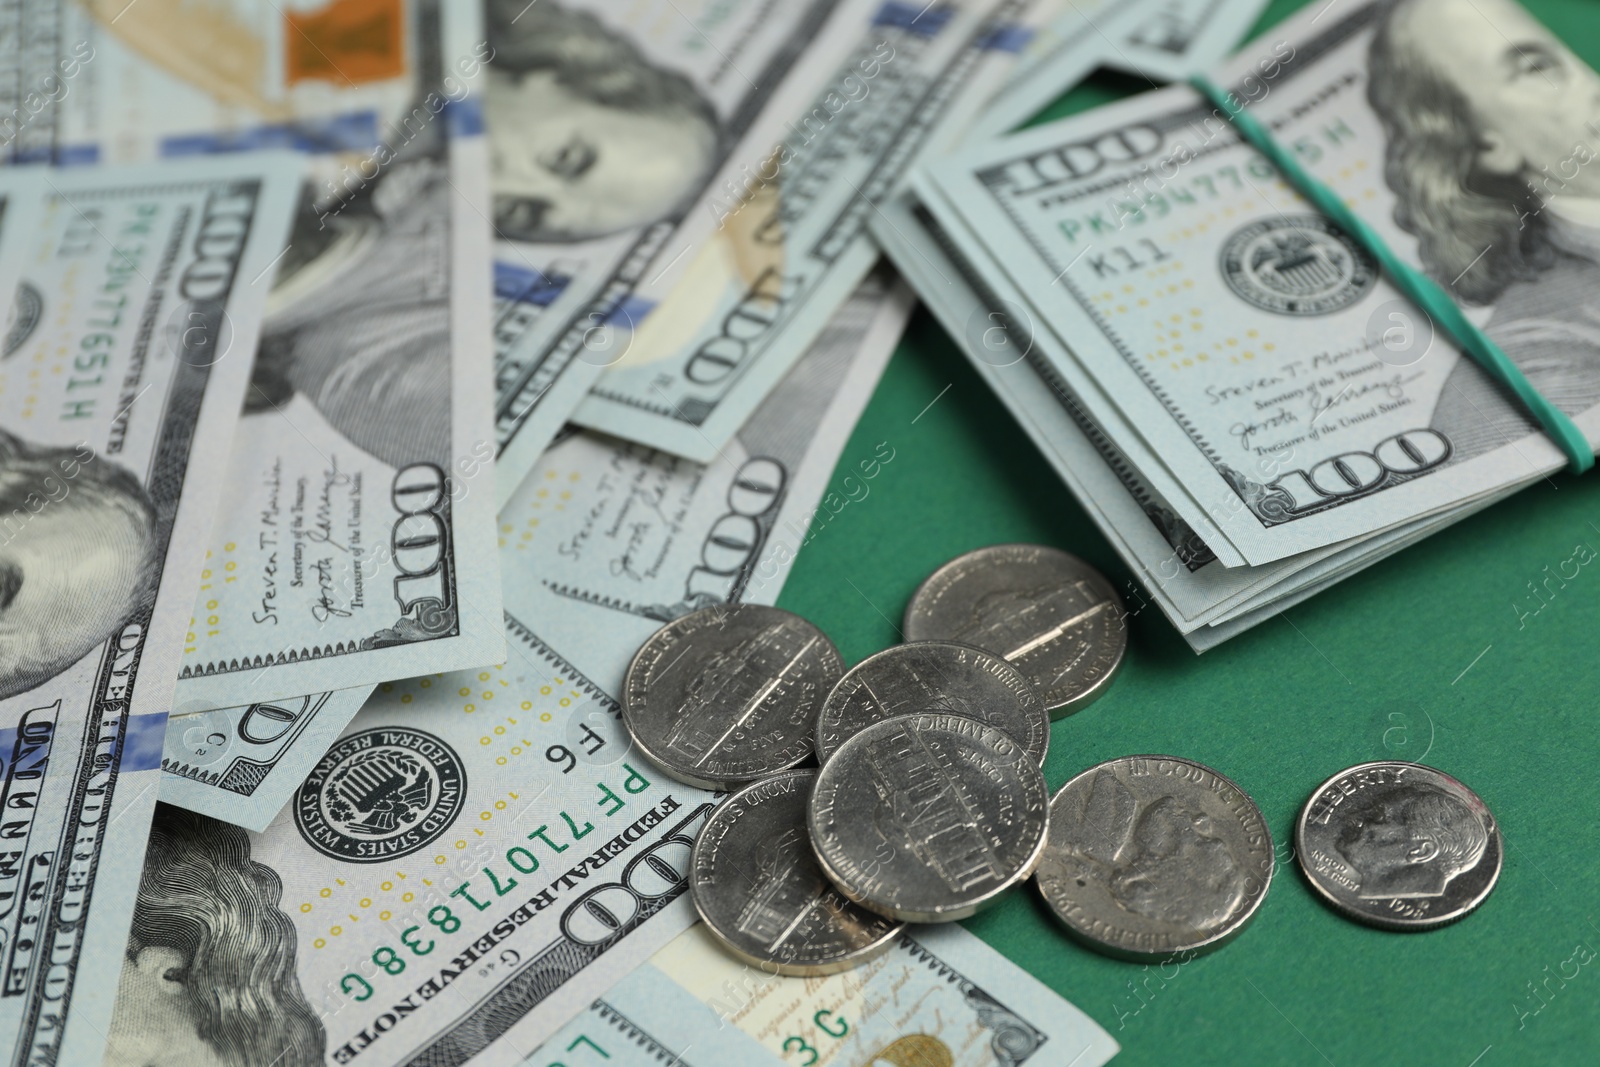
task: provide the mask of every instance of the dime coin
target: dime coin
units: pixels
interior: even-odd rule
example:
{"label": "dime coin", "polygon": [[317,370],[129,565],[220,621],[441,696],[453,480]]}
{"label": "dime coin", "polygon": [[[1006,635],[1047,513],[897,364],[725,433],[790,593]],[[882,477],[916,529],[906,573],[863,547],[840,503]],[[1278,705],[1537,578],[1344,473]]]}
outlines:
{"label": "dime coin", "polygon": [[1258,807],[1234,782],[1206,766],[1173,756],[1138,755],[1107,761],[1076,775],[1051,800],[1049,840],[1035,880],[1047,905],[1074,938],[1107,955],[1136,960],[1186,960],[1227,943],[1248,925],[1266,896],[1275,865],[1272,838]]}
{"label": "dime coin", "polygon": [[811,623],[789,612],[758,605],[714,605],[672,621],[645,641],[629,666],[623,685],[622,716],[642,753],[675,779],[704,788],[726,789],[794,766],[811,755],[815,721],[823,700],[842,674],[842,662],[833,644]]}
{"label": "dime coin", "polygon": [[893,716],[918,712],[944,712],[976,719],[1002,730],[1019,743],[1042,765],[1050,742],[1050,718],[1039,696],[1025,677],[1002,658],[973,647],[950,642],[925,641],[897,645],[869,657],[848,671],[825,699],[818,721],[815,743],[818,761],[825,762],[846,739],[873,723]]}
{"label": "dime coin", "polygon": [[1296,848],[1300,868],[1317,893],[1336,910],[1363,923],[1390,930],[1427,930],[1459,920],[1480,905],[1494,889],[1502,864],[1502,840],[1495,820],[1479,797],[1458,780],[1436,769],[1402,761],[1379,761],[1352,766],[1327,780],[1312,793],[1296,823]]}
{"label": "dime coin", "polygon": [[1040,769],[1028,751],[1000,730],[974,719],[943,713],[917,713],[879,721],[844,742],[819,772],[807,812],[811,842],[824,872],[845,896],[879,913],[904,921],[943,922],[968,917],[1028,877],[1040,858],[1048,822],[1048,792]]}
{"label": "dime coin", "polygon": [[830,974],[849,969],[887,949],[904,929],[904,924],[863,909],[840,896],[819,870],[807,836],[806,809],[816,771],[788,771],[752,783],[725,799],[711,815],[693,847],[690,868],[691,899],[708,929],[734,954],[768,972],[805,976]]}
{"label": "dime coin", "polygon": [[987,547],[962,555],[935,571],[914,593],[905,614],[904,630],[907,641],[938,639],[970,644],[1002,656],[1030,679],[1055,718],[1071,714],[1097,699],[1109,686],[1125,655],[1127,633],[1121,601],[1108,581],[1077,557],[1053,548],[1014,544]]}

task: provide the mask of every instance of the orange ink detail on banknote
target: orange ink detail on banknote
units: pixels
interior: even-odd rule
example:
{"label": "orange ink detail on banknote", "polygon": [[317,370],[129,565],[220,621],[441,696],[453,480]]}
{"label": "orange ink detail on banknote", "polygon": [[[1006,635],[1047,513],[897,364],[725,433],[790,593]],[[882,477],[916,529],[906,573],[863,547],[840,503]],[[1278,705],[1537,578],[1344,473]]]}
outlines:
{"label": "orange ink detail on banknote", "polygon": [[286,80],[292,84],[310,79],[343,84],[357,84],[394,78],[405,74],[404,0],[332,0],[325,7],[309,12],[286,12]]}

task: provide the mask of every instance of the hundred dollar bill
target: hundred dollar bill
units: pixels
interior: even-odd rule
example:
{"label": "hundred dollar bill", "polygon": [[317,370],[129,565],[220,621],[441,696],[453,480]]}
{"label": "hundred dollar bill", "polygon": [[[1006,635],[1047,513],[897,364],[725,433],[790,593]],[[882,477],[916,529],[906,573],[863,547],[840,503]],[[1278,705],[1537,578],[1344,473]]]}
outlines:
{"label": "hundred dollar bill", "polygon": [[98,1063],[116,985],[111,961],[121,954],[156,790],[160,748],[205,541],[226,477],[225,464],[262,319],[273,258],[281,251],[300,178],[299,160],[279,153],[143,167],[0,172],[1,278],[17,279],[12,322],[0,354],[0,739],[0,952],[0,1032],[8,1063]]}
{"label": "hundred dollar bill", "polygon": [[[895,449],[887,442],[855,460],[856,470],[837,492],[824,493],[822,483],[897,339],[909,309],[908,295],[871,276],[751,425],[710,468],[596,435],[575,434],[554,448],[542,469],[547,475],[527,492],[521,524],[508,517],[501,529],[502,570],[518,590],[509,602],[613,692],[637,644],[663,620],[717,599],[772,603],[799,545],[841,508],[864,497]],[[364,690],[350,690],[198,714],[174,714],[167,726],[161,799],[258,831],[265,828],[334,737],[361,706]],[[593,605],[613,594],[662,600],[633,610],[625,623]],[[672,512],[654,515],[634,492],[640,484],[681,501]],[[631,555],[648,552],[655,559],[653,580],[641,587]],[[626,528],[591,537],[597,514],[626,516]]]}
{"label": "hundred dollar bill", "polygon": [[[909,308],[906,295],[873,276],[844,308],[756,423],[727,448],[723,461],[709,468],[595,435],[575,434],[553,449],[542,471],[555,472],[528,491],[521,524],[508,518],[501,530],[502,569],[519,591],[509,602],[613,692],[637,644],[663,620],[717,599],[772,602],[815,513],[825,521],[849,500],[862,498],[894,450],[888,443],[856,461],[858,470],[841,492],[824,494],[822,484],[898,336]],[[351,690],[197,714],[175,714],[168,723],[161,799],[255,830],[264,829],[335,736],[361,706],[364,690]],[[635,617],[619,625],[609,611],[592,610],[609,592],[659,596],[663,603],[628,612]],[[683,504],[653,523],[643,501],[629,499],[639,483],[679,498]],[[590,514],[628,514],[626,528],[598,536],[587,552],[580,551],[596,521]],[[629,555],[643,551],[656,557],[656,580],[640,591]],[[741,511],[729,511],[729,500],[746,501]]]}
{"label": "hundred dollar bill", "polygon": [[166,803],[157,807],[108,1036],[108,1063],[161,1061],[314,1064],[462,1063],[500,1041],[538,1043],[538,1012],[557,991],[682,895],[682,867],[695,833],[711,807],[709,795],[666,781],[631,751],[614,699],[508,615],[512,654],[504,665],[385,684],[298,784],[288,807],[260,835]]}
{"label": "hundred dollar bill", "polygon": [[1089,1017],[959,926],[925,927],[902,937],[888,952],[854,970],[822,979],[775,976],[732,959],[698,923],[659,950],[648,962],[618,982],[524,1062],[525,1067],[546,1067],[553,1063],[642,1067],[679,1063],[685,1067],[774,1067],[802,1062],[819,1067],[890,1065],[897,1067],[1096,1067],[1115,1056],[1119,1044]]}
{"label": "hundred dollar bill", "polygon": [[276,145],[306,153],[310,170],[293,232],[275,267],[276,282],[181,668],[180,707],[232,707],[500,659],[498,583],[492,556],[492,396],[488,376],[488,200],[478,87],[487,53],[476,4],[386,0],[315,5],[253,0],[214,4],[24,0],[27,46],[7,55],[19,92],[43,85],[40,111],[23,115],[8,148],[10,158],[82,163],[181,157]]}
{"label": "hundred dollar bill", "polygon": [[[1146,445],[1132,422],[1119,412],[1095,379],[1070,359],[1050,357],[1069,350],[1064,340],[1052,332],[1047,322],[1029,312],[1024,294],[1006,276],[983,269],[958,246],[943,223],[932,215],[923,200],[926,191],[918,189],[918,226],[937,238],[940,249],[960,264],[959,272],[941,272],[945,290],[954,288],[947,279],[960,272],[976,292],[967,299],[988,304],[979,317],[965,322],[967,344],[983,348],[985,359],[1009,365],[1022,358],[1017,349],[1026,353],[1029,365],[1051,376],[1052,388],[1073,399],[1072,417],[1085,418],[1096,427],[1096,437],[1116,444],[1118,467],[1138,470],[1146,489],[1158,499],[1172,502],[1171,509],[1227,568],[1245,567],[1247,560],[1224,535],[1219,521],[1188,498],[1179,480],[1163,465],[1158,454]],[[895,217],[896,206],[885,206],[885,220]],[[927,253],[918,255],[919,261],[936,258]],[[1269,465],[1275,456],[1262,460]]]}
{"label": "hundred dollar bill", "polygon": [[1036,350],[1029,325],[1016,303],[998,296],[940,236],[938,225],[908,195],[887,204],[872,229],[884,248],[1041,451],[1136,577],[1120,591],[1127,613],[1137,616],[1152,600],[1197,652],[1202,652],[1430,534],[1494,502],[1492,497],[1351,544],[1316,550],[1257,567],[1224,567],[1205,540],[1176,514],[1163,497],[1087,415],[1077,396]]}
{"label": "hundred dollar bill", "polygon": [[[379,127],[378,144],[354,166],[341,163],[335,192],[309,187],[277,276],[230,467],[230,485],[209,546],[178,688],[180,707],[236,707],[502,659],[499,586],[492,541],[494,506],[490,420],[486,151],[475,94],[459,73],[483,47],[474,5],[422,3],[390,12],[394,57],[411,56],[409,110]],[[324,44],[364,50],[368,30],[348,29]],[[340,160],[335,155],[316,161],[323,173]]]}
{"label": "hundred dollar bill", "polygon": [[766,156],[845,52],[853,48],[878,0],[810,0],[780,5],[754,0],[654,0],[621,6],[592,0],[486,0],[487,41],[491,51],[485,97],[490,138],[495,246],[496,441],[499,449],[498,500],[504,504],[607,364],[627,349],[637,327],[717,230],[713,207]]}
{"label": "hundred dollar bill", "polygon": [[1149,81],[1175,81],[1215,64],[1242,39],[1267,3],[1260,0],[1072,0],[1043,35],[1039,47],[1028,56],[1024,66],[989,103],[973,130],[973,138],[996,136],[1022,124],[1099,67],[1117,69]]}
{"label": "hundred dollar bill", "polygon": [[372,690],[362,687],[232,708],[185,714],[173,713],[167,721],[161,763],[160,799],[257,832],[264,831],[317,761],[365,703]]}
{"label": "hundred dollar bill", "polygon": [[[773,419],[726,465],[703,468],[582,433],[558,445],[502,535],[505,572],[517,584],[504,621],[510,655],[500,666],[384,684],[295,789],[290,805],[259,835],[171,805],[158,808],[110,1029],[111,1063],[142,1064],[166,1048],[250,1064],[443,1064],[516,1062],[692,921],[685,881],[690,844],[711,807],[711,795],[663,779],[632,750],[614,697],[631,653],[662,620],[580,603],[541,586],[547,560],[566,560],[561,573],[595,592],[625,575],[632,557],[653,584],[639,595],[773,602],[844,445],[909,312],[909,294],[873,275],[771,397]],[[845,479],[852,487],[881,473],[881,460],[867,455]]]}
{"label": "hundred dollar bill", "polygon": [[879,255],[864,226],[876,203],[891,194],[914,165],[955,145],[984,101],[999,85],[1033,31],[1029,21],[1041,5],[1022,0],[971,0],[939,5],[885,3],[858,29],[859,36],[818,95],[804,106],[778,139],[744,161],[742,172],[704,204],[718,228],[686,267],[681,281],[635,331],[627,351],[602,375],[572,418],[582,425],[704,462],[710,460],[805,349]]}
{"label": "hundred dollar bill", "polygon": [[609,690],[619,685],[632,654],[664,622],[712,604],[737,602],[772,603],[799,548],[834,522],[847,523],[848,507],[865,500],[897,453],[892,440],[878,441],[859,455],[843,456],[838,482],[829,483],[841,450],[895,344],[909,312],[909,292],[875,272],[866,279],[808,351],[711,464],[703,465],[640,445],[592,433],[577,434],[551,449],[500,516],[507,608],[535,626],[545,639]]}
{"label": "hundred dollar bill", "polygon": [[[1249,564],[1257,565],[1390,529],[1516,488],[1563,465],[1561,454],[1493,384],[1382,278],[1367,254],[1315,212],[1189,88],[1160,92],[1004,139],[936,169],[922,199],[982,274],[1007,278],[1051,335],[1073,341],[1043,347],[1057,369],[1092,378],[1102,393],[1081,399],[1122,450],[1156,455],[1182,488],[1181,515],[1210,514]],[[1485,80],[1471,72],[1500,63],[1505,40],[1531,41],[1583,101],[1600,96],[1600,78],[1516,4],[1413,0],[1398,4],[1362,3],[1313,22],[1314,12],[1286,23],[1275,41],[1246,48],[1219,74],[1320,178],[1350,199],[1394,248],[1436,277],[1592,440],[1600,437],[1600,374],[1586,354],[1594,299],[1579,279],[1593,265],[1590,173],[1575,161],[1600,151],[1594,108],[1523,105],[1512,75]],[[1505,138],[1505,152],[1479,156],[1426,135],[1436,120],[1472,133],[1472,145]],[[1521,191],[1485,199],[1478,229],[1468,229],[1463,203],[1479,204],[1479,166]],[[1435,98],[1473,101],[1471,113],[1428,111]],[[1459,166],[1467,177],[1436,184],[1431,168]],[[1556,112],[1561,128],[1542,140],[1530,130]],[[1138,442],[1105,425],[1118,419],[1138,427]],[[1417,28],[1432,19],[1449,29],[1438,37]]]}

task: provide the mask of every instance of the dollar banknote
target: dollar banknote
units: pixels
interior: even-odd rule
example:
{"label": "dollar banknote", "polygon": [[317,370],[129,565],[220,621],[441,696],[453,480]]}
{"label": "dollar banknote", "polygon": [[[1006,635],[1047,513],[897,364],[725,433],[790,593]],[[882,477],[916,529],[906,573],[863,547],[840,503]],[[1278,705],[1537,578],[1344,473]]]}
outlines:
{"label": "dollar banknote", "polygon": [[[867,279],[755,421],[708,467],[595,434],[572,434],[552,450],[519,510],[501,526],[502,571],[517,586],[509,604],[612,693],[636,646],[661,622],[709,603],[744,600],[771,604],[800,545],[848,503],[865,497],[895,448],[887,441],[854,460],[854,471],[833,491],[824,482],[910,311],[908,294],[875,275]],[[348,690],[197,714],[174,714],[168,723],[163,755],[162,800],[254,830],[263,830],[363,703],[363,690]],[[660,511],[638,487],[679,501],[670,511]],[[598,517],[612,513],[622,520],[606,533],[594,534]],[[654,560],[650,569],[630,562],[644,552]]]}
{"label": "dollar banknote", "polygon": [[[1009,137],[932,169],[917,193],[962,253],[1030,316],[1041,355],[1069,385],[1090,418],[1147,479],[1167,478],[1161,495],[1186,524],[1220,530],[1202,537],[1221,559],[1227,546],[1252,567],[1386,532],[1504,494],[1562,466],[1564,457],[1490,380],[1380,275],[1367,252],[1321,217],[1192,90],[1170,89]],[[1419,4],[1357,4],[1319,18],[1311,11],[1244,50],[1216,73],[1314,173],[1348,199],[1392,247],[1449,289],[1540,389],[1571,415],[1591,441],[1600,438],[1600,375],[1585,354],[1593,300],[1579,280],[1592,265],[1583,159],[1600,150],[1593,107],[1531,108],[1507,82],[1476,81],[1467,62],[1496,63],[1506,40],[1534,41],[1580,100],[1592,99],[1600,78],[1515,3],[1439,0],[1426,14],[1449,28],[1449,49],[1419,31]],[[1441,94],[1500,109],[1496,127],[1473,112],[1473,144],[1506,137],[1506,151],[1480,161],[1522,192],[1485,200],[1481,228],[1466,231],[1460,205],[1480,195],[1477,176],[1437,186],[1431,176],[1452,148],[1425,134],[1434,117],[1407,87],[1418,69]],[[1541,141],[1525,127],[1559,112],[1565,125]]]}
{"label": "dollar banknote", "polygon": [[619,6],[594,0],[487,0],[485,7],[490,58],[486,87],[495,237],[496,442],[499,450],[498,500],[508,499],[602,371],[628,348],[639,324],[718,230],[714,210],[765,159],[844,54],[855,46],[878,0],[811,0],[781,5],[751,0],[658,0]]}
{"label": "dollar banknote", "polygon": [[10,1063],[98,1063],[117,981],[105,963],[122,953],[156,791],[160,741],[171,702],[207,532],[226,483],[226,461],[268,295],[271,265],[282,250],[301,176],[300,160],[280,154],[102,170],[0,170],[0,282],[14,287],[13,317],[0,356],[0,727],[0,950],[5,958],[0,1027]]}
{"label": "dollar banknote", "polygon": [[367,686],[239,707],[170,716],[166,726],[161,763],[160,799],[257,832],[264,831],[313,767],[364,704],[372,691]]}
{"label": "dollar banknote", "polygon": [[[710,805],[708,795],[663,779],[630,748],[613,699],[512,616],[505,621],[514,651],[503,665],[385,684],[296,787],[288,808],[260,835],[163,803],[156,815],[108,1042],[121,1063],[179,1044],[225,1060],[282,1064],[462,1062],[505,1040],[531,1049],[561,987],[591,967],[616,967],[622,944],[682,893],[677,869]],[[163,1017],[148,1011],[149,984],[177,966],[195,990],[221,990],[221,996],[180,995]],[[206,916],[196,937],[173,944],[173,910]],[[238,1004],[225,1026],[208,1014],[217,1001]],[[181,899],[165,895],[175,881],[187,888]]]}
{"label": "dollar banknote", "polygon": [[890,195],[919,161],[934,157],[958,143],[983,102],[997,89],[1031,35],[1043,5],[1026,0],[969,0],[937,5],[883,3],[859,26],[858,37],[817,96],[802,106],[788,128],[706,206],[718,227],[685,268],[683,279],[635,330],[627,350],[600,377],[572,418],[582,425],[704,462],[710,460],[805,349],[879,255],[864,226],[876,202]]}
{"label": "dollar banknote", "polygon": [[973,129],[973,137],[993,137],[1023,124],[1097,68],[1116,69],[1153,83],[1177,80],[1215,64],[1242,39],[1266,5],[1266,0],[1070,0],[1040,36],[1017,72],[989,102]]}
{"label": "dollar banknote", "polygon": [[[490,416],[486,154],[477,99],[462,71],[481,73],[482,32],[472,4],[391,6],[392,47],[412,63],[401,117],[384,113],[378,144],[353,166],[337,154],[313,161],[326,184],[309,186],[277,278],[230,467],[230,487],[211,539],[178,688],[178,709],[239,706],[502,659],[499,587],[492,542],[494,505]],[[368,30],[330,30],[330,42],[366,41]]]}
{"label": "dollar banknote", "polygon": [[1018,305],[998,296],[949,244],[930,215],[909,195],[884,205],[872,229],[883,247],[1068,487],[1135,576],[1119,590],[1126,611],[1135,616],[1154,603],[1197,652],[1203,652],[1495,501],[1486,498],[1351,544],[1314,550],[1261,566],[1224,566],[1202,537],[1179,517],[1162,496],[1086,414],[1074,393],[1033,347],[1026,321],[1017,316]]}
{"label": "dollar banknote", "polygon": [[1096,1067],[1114,1057],[1120,1046],[1089,1017],[957,925],[929,926],[903,936],[886,954],[845,974],[822,978],[777,977],[732,959],[699,924],[684,932],[605,993],[524,1061],[525,1067],[570,1064],[574,1067],[659,1067],[773,1067],[807,1062],[817,1067],[892,1065],[896,1067]]}
{"label": "dollar banknote", "polygon": [[[161,1048],[181,1047],[225,1061],[280,1064],[463,1062],[501,1040],[533,1047],[553,995],[582,972],[610,966],[616,948],[681,894],[680,863],[711,804],[707,795],[662,779],[630,749],[612,699],[514,619],[506,620],[515,650],[504,665],[385,684],[297,786],[289,806],[261,835],[164,803],[157,809],[108,1038],[115,1062],[145,1062]],[[149,1003],[174,967],[190,982],[153,1013]],[[180,936],[175,914],[199,915]],[[219,1019],[216,1004],[237,1006]]]}
{"label": "dollar banknote", "polygon": [[309,171],[292,235],[269,277],[276,280],[180,669],[179,710],[234,707],[500,659],[498,580],[492,565],[492,400],[488,365],[488,198],[479,88],[488,51],[476,4],[374,2],[287,6],[264,0],[212,4],[27,0],[28,46],[11,55],[18,87],[43,86],[39,113],[26,116],[8,146],[11,159],[83,163],[194,156],[278,146],[307,154]]}
{"label": "dollar banknote", "polygon": [[[528,573],[503,618],[510,654],[502,665],[383,684],[294,790],[289,806],[259,835],[166,803],[157,809],[110,1032],[111,1063],[146,1063],[160,1049],[181,1048],[239,1062],[285,1064],[519,1062],[599,994],[692,922],[684,884],[689,847],[712,804],[710,795],[663,778],[631,748],[614,695],[640,638],[661,623],[556,598],[567,610],[545,613],[544,560],[568,558],[562,574],[597,591],[614,577],[612,564],[647,548],[658,597],[686,587],[710,593],[697,568],[719,566],[725,600],[772,603],[793,557],[779,542],[805,533],[850,430],[910,311],[908,294],[873,277],[772,396],[785,413],[724,466],[698,467],[668,456],[654,464],[634,446],[580,434],[556,447],[519,515],[539,504],[548,520],[501,530],[507,576]],[[761,520],[747,557],[733,569],[721,566],[742,518]],[[632,503],[626,523],[602,522],[616,507]]]}
{"label": "dollar banknote", "polygon": [[507,610],[537,623],[542,636],[609,690],[620,683],[633,652],[663,623],[711,604],[739,602],[772,603],[798,551],[869,496],[898,453],[894,440],[876,441],[859,454],[839,455],[894,346],[909,310],[909,293],[875,272],[864,281],[804,356],[710,465],[697,464],[672,454],[593,433],[577,434],[551,449],[500,517]]}
{"label": "dollar banknote", "polygon": [[[598,435],[574,434],[553,449],[519,513],[529,516],[519,524],[508,517],[501,529],[502,568],[508,578],[525,575],[510,603],[613,692],[637,644],[660,622],[708,603],[744,599],[771,603],[816,513],[825,521],[849,500],[862,498],[895,449],[887,442],[861,458],[849,484],[827,493],[822,484],[897,338],[908,310],[908,295],[873,275],[846,305],[755,423],[709,468]],[[264,830],[327,747],[362,706],[365,690],[348,690],[201,713],[174,714],[166,728],[161,799],[254,830]],[[633,493],[641,483],[681,501],[672,512],[655,515]],[[625,528],[592,538],[596,514],[628,515]],[[641,586],[630,557],[645,551],[656,559],[651,581]],[[624,610],[627,621],[612,618],[612,607]],[[644,606],[622,598],[658,601]]]}

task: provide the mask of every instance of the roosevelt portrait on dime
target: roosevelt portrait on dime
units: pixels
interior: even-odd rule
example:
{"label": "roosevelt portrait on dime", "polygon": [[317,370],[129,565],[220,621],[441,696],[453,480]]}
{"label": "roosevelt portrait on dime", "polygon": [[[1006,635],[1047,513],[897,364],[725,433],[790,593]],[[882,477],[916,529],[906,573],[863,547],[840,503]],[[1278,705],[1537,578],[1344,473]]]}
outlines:
{"label": "roosevelt portrait on dime", "polygon": [[1441,897],[1452,879],[1475,868],[1484,856],[1490,835],[1481,818],[1464,803],[1442,791],[1414,784],[1375,792],[1344,819],[1334,847],[1360,878],[1359,897],[1366,899]]}
{"label": "roosevelt portrait on dime", "polygon": [[[1394,0],[1383,13],[1368,55],[1368,97],[1386,134],[1385,177],[1396,196],[1395,221],[1415,237],[1425,270],[1460,303],[1493,307],[1486,331],[1542,395],[1571,416],[1600,404],[1600,122],[1600,77],[1513,0]],[[1431,423],[1452,442],[1456,458],[1466,459],[1500,447],[1536,429],[1520,408],[1466,356],[1450,370]]]}

